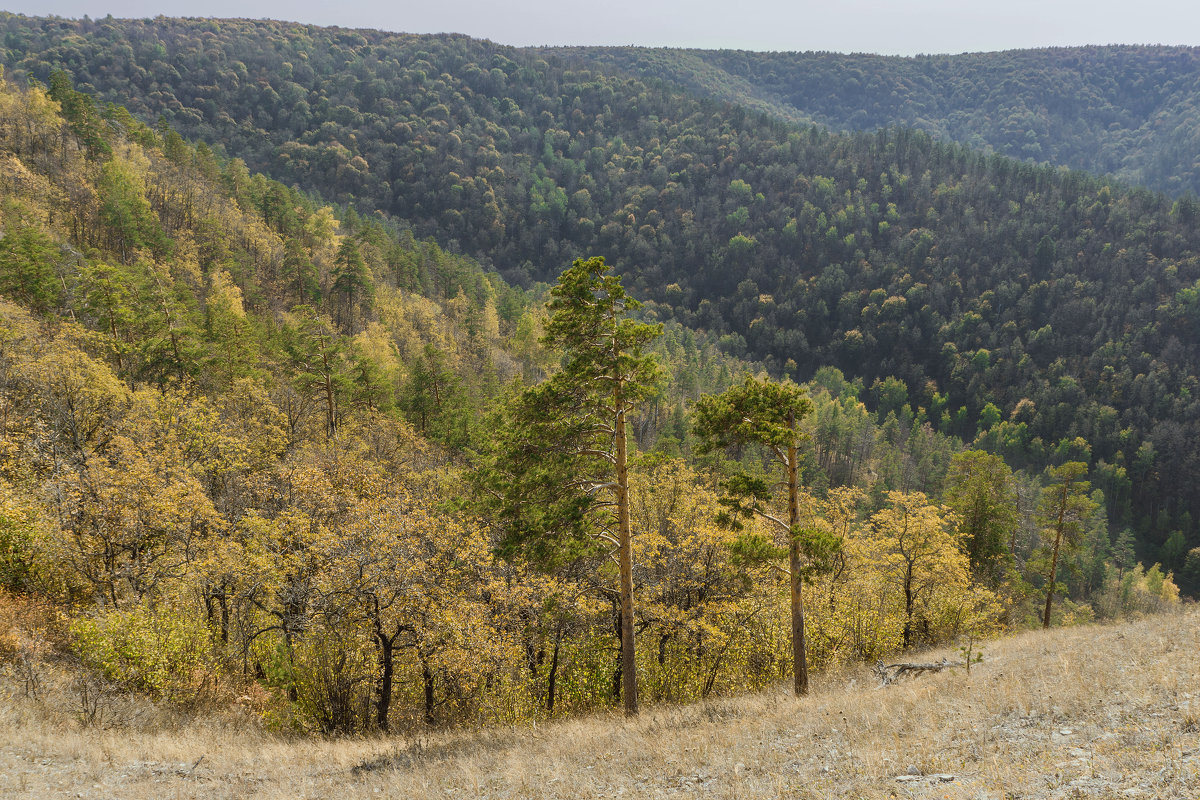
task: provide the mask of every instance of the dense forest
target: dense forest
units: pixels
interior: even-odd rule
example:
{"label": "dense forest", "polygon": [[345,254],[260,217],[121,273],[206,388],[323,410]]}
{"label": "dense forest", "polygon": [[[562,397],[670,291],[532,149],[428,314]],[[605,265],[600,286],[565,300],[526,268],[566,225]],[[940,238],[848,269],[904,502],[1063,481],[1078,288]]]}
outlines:
{"label": "dense forest", "polygon": [[641,77],[664,80],[708,96],[764,110],[794,122],[817,123],[841,131],[867,131],[896,126],[921,130],[940,140],[960,143],[973,149],[1106,175],[1175,194],[1200,192],[1200,172],[1194,157],[1200,147],[1198,95],[1200,88],[1200,49],[1184,47],[1141,46],[1095,46],[905,57],[819,52],[791,53],[635,48],[555,48],[541,51],[543,56],[564,55],[583,64],[615,67]]}
{"label": "dense forest", "polygon": [[[261,22],[36,20],[4,16],[6,55],[16,78],[45,81],[61,66],[80,88],[222,149],[277,179],[372,216],[380,211],[451,251],[469,254],[522,288],[551,279],[575,256],[603,255],[659,314],[719,339],[725,352],[761,361],[771,373],[805,379],[830,365],[870,387],[892,376],[901,381],[901,398],[868,397],[884,407],[923,406],[936,430],[979,443],[1020,467],[1077,459],[1093,464],[1115,525],[1135,529],[1141,556],[1181,570],[1186,551],[1200,543],[1200,500],[1187,477],[1200,467],[1200,413],[1196,404],[1199,205],[1078,173],[980,154],[904,127],[850,135],[785,122],[606,69],[454,36],[408,36]],[[1160,90],[1177,79],[1162,66],[1142,80]],[[1149,50],[1147,64],[1187,63]],[[1115,50],[1126,61],[1140,51]]]}
{"label": "dense forest", "polygon": [[[894,377],[870,389],[825,366],[805,388],[770,378],[630,298],[621,302],[631,351],[610,363],[628,371],[626,509],[637,652],[620,647],[615,570],[606,548],[607,484],[593,458],[627,438],[596,432],[574,400],[603,382],[574,314],[590,307],[562,276],[550,293],[520,291],[406,230],[316,202],[164,127],[149,128],[118,106],[99,107],[57,71],[46,88],[0,85],[0,398],[0,601],[5,609],[0,661],[27,676],[48,645],[76,665],[80,720],[104,723],[120,693],[139,692],[184,710],[236,703],[274,727],[335,733],[453,723],[511,722],[604,707],[619,701],[631,666],[646,702],[677,701],[765,686],[791,672],[787,631],[787,540],[825,543],[793,550],[792,573],[809,597],[806,656],[817,669],[1032,623],[1063,624],[1167,607],[1179,596],[1169,573],[1137,563],[1132,532],[1110,528],[1105,497],[1081,462],[1014,472],[998,457],[936,430]],[[791,397],[787,434],[720,432],[720,408],[745,405],[746,391]],[[771,445],[788,443],[794,525],[774,526]],[[582,298],[622,298],[617,278],[584,286]],[[708,410],[694,435],[693,404]]]}
{"label": "dense forest", "polygon": [[942,642],[974,643],[1006,628],[1076,622],[1166,608],[1200,586],[1199,501],[1186,482],[1197,452],[1196,337],[1200,291],[1195,202],[958,148],[905,128],[850,136],[792,124],[606,71],[582,71],[464,37],[407,37],[263,22],[31,20],[5,15],[7,54],[22,53],[0,87],[0,602],[47,630],[0,629],[0,661],[19,666],[48,641],[80,671],[80,718],[96,722],[115,693],[135,691],[183,708],[238,702],[274,727],[332,733],[544,718],[626,702],[671,702],[758,688],[802,672]]}

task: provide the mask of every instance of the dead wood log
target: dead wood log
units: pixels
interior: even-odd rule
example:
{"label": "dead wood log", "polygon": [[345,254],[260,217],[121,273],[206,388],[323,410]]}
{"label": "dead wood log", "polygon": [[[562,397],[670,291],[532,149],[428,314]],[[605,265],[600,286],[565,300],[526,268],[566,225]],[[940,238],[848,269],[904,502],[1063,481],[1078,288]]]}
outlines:
{"label": "dead wood log", "polygon": [[881,661],[876,663],[874,671],[881,681],[880,687],[886,686],[906,675],[924,672],[937,672],[956,665],[944,657],[940,662],[924,663],[899,663],[886,665]]}

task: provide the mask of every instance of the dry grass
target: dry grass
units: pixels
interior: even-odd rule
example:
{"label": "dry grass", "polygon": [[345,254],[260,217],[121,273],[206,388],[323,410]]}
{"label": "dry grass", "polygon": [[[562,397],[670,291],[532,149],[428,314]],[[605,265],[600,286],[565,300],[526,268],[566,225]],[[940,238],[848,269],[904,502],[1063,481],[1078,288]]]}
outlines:
{"label": "dry grass", "polygon": [[244,724],[213,720],[156,729],[152,721],[109,731],[81,728],[61,709],[23,698],[20,684],[6,682],[0,704],[0,797],[168,798],[580,798],[696,796],[718,798],[895,797],[961,798],[1200,797],[1200,611],[1190,610],[1115,626],[1029,632],[992,644],[968,678],[961,669],[920,676],[880,690],[866,670],[838,678],[819,676],[815,695],[799,702],[782,691],[679,708],[651,708],[633,723],[610,715],[543,726],[416,738],[340,741],[290,740],[256,732]]}

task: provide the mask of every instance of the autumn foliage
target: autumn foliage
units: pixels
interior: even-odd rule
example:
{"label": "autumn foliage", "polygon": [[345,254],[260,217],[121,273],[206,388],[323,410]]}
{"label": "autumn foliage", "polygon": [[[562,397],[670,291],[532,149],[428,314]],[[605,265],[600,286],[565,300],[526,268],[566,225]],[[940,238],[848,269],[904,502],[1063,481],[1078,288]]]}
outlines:
{"label": "autumn foliage", "polygon": [[[611,707],[621,694],[621,572],[603,535],[584,521],[561,540],[570,557],[508,546],[526,533],[553,529],[535,503],[503,516],[485,495],[500,485],[480,476],[514,466],[497,442],[531,446],[503,427],[524,420],[520,433],[561,431],[563,404],[521,408],[542,395],[528,386],[572,387],[571,365],[540,293],[514,290],[473,262],[415,238],[400,223],[321,204],[112,107],[101,109],[60,79],[48,90],[0,85],[0,382],[0,585],[6,595],[48,602],[63,615],[59,630],[77,666],[112,688],[187,707],[242,698],[272,726],[328,733],[523,720]],[[1028,491],[1042,480],[991,462],[987,486],[972,485],[979,473],[948,468],[965,443],[933,431],[922,408],[867,409],[861,387],[826,369],[808,386],[789,385],[788,441],[725,441],[731,448],[700,456],[687,412],[703,395],[727,389],[755,371],[695,332],[668,325],[658,341],[652,311],[637,323],[636,381],[614,401],[621,420],[604,441],[622,452],[630,549],[626,624],[640,642],[632,663],[644,702],[677,702],[764,687],[792,674],[789,595],[801,552],[782,570],[778,556],[803,528],[808,541],[836,542],[804,576],[810,664],[819,669],[1027,623],[1035,600],[1063,592],[1058,621],[1150,607],[1176,599],[1170,576],[1115,557],[1104,520],[1082,501],[1049,577],[1040,555],[1048,540]],[[753,481],[756,514],[729,526],[730,481]],[[772,444],[792,448],[793,492],[772,482]],[[0,629],[0,659],[14,660],[31,632]],[[582,513],[604,481],[558,499]],[[609,399],[590,396],[571,411],[586,423]],[[559,478],[582,477],[572,462],[541,460]],[[550,310],[558,314],[574,301],[560,290]]]}

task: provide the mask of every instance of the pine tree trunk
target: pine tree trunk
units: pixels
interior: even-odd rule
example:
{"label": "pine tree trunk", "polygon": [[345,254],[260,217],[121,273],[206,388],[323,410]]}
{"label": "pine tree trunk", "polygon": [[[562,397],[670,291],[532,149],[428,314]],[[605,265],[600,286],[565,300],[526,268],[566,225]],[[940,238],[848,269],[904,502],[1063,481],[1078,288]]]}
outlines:
{"label": "pine tree trunk", "polygon": [[[808,672],[806,654],[805,626],[799,541],[796,533],[799,523],[797,460],[797,450],[793,440],[788,447],[787,460],[789,503],[789,557],[791,625],[793,656],[794,692],[798,697],[808,694]],[[795,412],[788,412],[788,428],[795,431]]]}
{"label": "pine tree trunk", "polygon": [[617,409],[615,431],[617,487],[617,506],[620,578],[620,611],[622,674],[622,696],[624,711],[628,717],[638,714],[638,707],[633,615],[632,542],[628,488],[626,426],[623,402],[619,388],[615,394]]}
{"label": "pine tree trunk", "polygon": [[327,434],[328,438],[333,439],[336,435],[336,411],[334,390],[332,380],[332,376],[329,365],[328,355],[323,352],[322,356],[325,369],[323,388],[326,402],[327,428]]}
{"label": "pine tree trunk", "polygon": [[1071,482],[1066,480],[1062,486],[1056,525],[1056,535],[1051,564],[1048,576],[1048,584],[1043,621],[1043,629],[1048,629],[1050,625],[1052,601],[1056,583],[1057,568],[1064,529],[1065,519]]}

